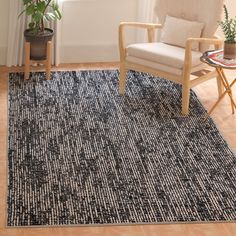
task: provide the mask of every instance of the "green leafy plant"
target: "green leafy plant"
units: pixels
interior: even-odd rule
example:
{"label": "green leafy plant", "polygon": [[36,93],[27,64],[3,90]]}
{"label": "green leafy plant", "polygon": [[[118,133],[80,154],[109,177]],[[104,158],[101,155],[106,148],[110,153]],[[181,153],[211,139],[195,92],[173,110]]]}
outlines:
{"label": "green leafy plant", "polygon": [[225,36],[225,42],[230,43],[235,43],[236,33],[236,18],[229,18],[229,14],[226,5],[224,5],[224,20],[220,21],[219,24]]}
{"label": "green leafy plant", "polygon": [[58,5],[54,0],[22,0],[24,6],[24,10],[22,11],[20,15],[21,15],[25,12],[27,16],[31,17],[31,20],[29,24],[29,29],[35,34],[40,34],[44,33],[45,27],[45,22],[48,22],[56,20],[60,20],[62,17],[62,15]]}

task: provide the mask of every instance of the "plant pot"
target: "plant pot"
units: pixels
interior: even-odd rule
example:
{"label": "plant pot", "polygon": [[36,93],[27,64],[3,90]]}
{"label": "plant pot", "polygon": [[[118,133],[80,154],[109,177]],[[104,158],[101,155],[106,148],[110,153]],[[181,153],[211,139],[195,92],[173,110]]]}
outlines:
{"label": "plant pot", "polygon": [[24,34],[26,42],[30,42],[30,59],[33,60],[44,60],[46,59],[47,49],[47,42],[52,40],[53,34],[54,34],[52,29],[46,28],[45,28],[44,32],[40,34],[34,34],[30,29],[26,29],[24,32]]}
{"label": "plant pot", "polygon": [[224,58],[227,59],[236,59],[236,43],[230,43],[224,42]]}

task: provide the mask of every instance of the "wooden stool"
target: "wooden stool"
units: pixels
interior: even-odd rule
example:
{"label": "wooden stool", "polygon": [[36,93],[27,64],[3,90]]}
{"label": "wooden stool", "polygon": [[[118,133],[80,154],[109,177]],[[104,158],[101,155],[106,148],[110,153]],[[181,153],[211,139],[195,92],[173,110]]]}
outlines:
{"label": "wooden stool", "polygon": [[30,42],[25,42],[25,60],[24,75],[24,79],[27,80],[29,79],[30,68],[31,62],[34,63],[41,63],[45,65],[46,71],[46,79],[49,80],[50,78],[51,65],[52,55],[52,42],[50,41],[47,42],[47,46],[46,59],[44,60],[31,60],[30,57]]}

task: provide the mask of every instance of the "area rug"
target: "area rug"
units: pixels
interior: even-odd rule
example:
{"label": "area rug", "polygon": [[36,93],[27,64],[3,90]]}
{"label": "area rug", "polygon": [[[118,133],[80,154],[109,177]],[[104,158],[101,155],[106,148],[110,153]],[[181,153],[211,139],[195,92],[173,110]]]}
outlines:
{"label": "area rug", "polygon": [[51,81],[45,81],[45,73],[31,73],[29,81],[24,81],[22,72],[10,74],[9,83],[9,130],[8,177],[8,213],[7,222],[8,226],[41,226],[111,224],[127,224],[232,221],[236,220],[236,158],[210,118],[205,124],[202,119],[206,112],[194,93],[191,91],[190,114],[186,117],[181,117],[181,86],[160,78],[155,78],[149,75],[130,71],[128,75],[126,94],[123,98],[118,93],[118,80],[119,72],[115,70],[103,71],[53,72]]}

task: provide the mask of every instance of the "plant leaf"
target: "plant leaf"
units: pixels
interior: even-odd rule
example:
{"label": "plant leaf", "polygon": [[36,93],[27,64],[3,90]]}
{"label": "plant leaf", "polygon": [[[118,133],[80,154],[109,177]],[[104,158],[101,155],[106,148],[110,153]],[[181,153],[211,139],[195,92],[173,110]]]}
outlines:
{"label": "plant leaf", "polygon": [[32,15],[34,12],[34,8],[35,8],[34,4],[29,5],[26,9],[26,14],[28,15]]}
{"label": "plant leaf", "polygon": [[28,26],[29,26],[30,29],[34,28],[35,24],[34,22],[30,22]]}
{"label": "plant leaf", "polygon": [[56,16],[52,13],[49,12],[45,14],[45,16],[47,20],[47,21],[51,21],[56,19]]}
{"label": "plant leaf", "polygon": [[46,7],[46,3],[43,1],[41,2],[39,2],[36,7],[37,7],[37,10],[43,13],[45,11]]}
{"label": "plant leaf", "polygon": [[33,1],[31,0],[23,0],[23,4],[26,5],[31,2]]}
{"label": "plant leaf", "polygon": [[43,18],[43,14],[40,12],[36,12],[33,16],[32,14],[32,19],[36,22],[41,22],[39,21]]}
{"label": "plant leaf", "polygon": [[25,9],[17,16],[19,17],[27,10]]}
{"label": "plant leaf", "polygon": [[56,16],[56,18],[60,20],[62,17],[62,15],[59,9],[57,9],[55,10]]}

